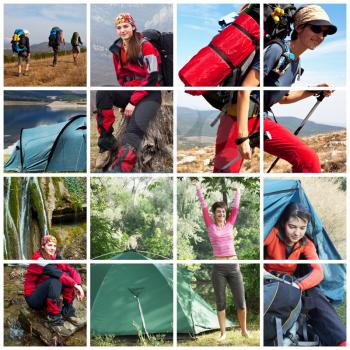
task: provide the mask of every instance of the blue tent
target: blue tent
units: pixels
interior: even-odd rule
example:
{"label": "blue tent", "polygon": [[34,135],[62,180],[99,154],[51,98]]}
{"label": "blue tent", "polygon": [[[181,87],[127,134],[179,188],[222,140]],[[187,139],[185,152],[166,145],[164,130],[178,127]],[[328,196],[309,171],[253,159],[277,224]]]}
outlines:
{"label": "blue tent", "polygon": [[[312,216],[308,229],[308,232],[316,246],[320,260],[342,260],[342,259],[330,239],[321,221],[303,189],[299,180],[289,180],[265,179],[264,184],[264,239],[276,224],[280,216],[287,205],[292,202],[301,202],[304,206],[308,208]],[[323,265],[325,277],[321,284],[321,288],[326,296],[333,301],[339,302],[343,300],[344,296],[345,274],[345,266],[338,264],[328,264]]]}
{"label": "blue tent", "polygon": [[81,172],[86,171],[86,115],[77,115],[64,122],[46,126],[41,126],[33,128],[21,130],[20,138],[15,147],[15,149],[5,166],[5,171],[18,172]]}

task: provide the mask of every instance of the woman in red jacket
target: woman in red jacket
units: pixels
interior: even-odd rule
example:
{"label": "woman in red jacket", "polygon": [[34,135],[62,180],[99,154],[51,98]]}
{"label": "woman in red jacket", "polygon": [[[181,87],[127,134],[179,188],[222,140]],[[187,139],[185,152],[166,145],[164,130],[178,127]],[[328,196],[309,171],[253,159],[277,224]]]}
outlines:
{"label": "woman in red jacket", "polygon": [[[116,158],[113,163],[113,172],[132,172],[135,166],[137,158],[137,150],[140,145],[144,135],[150,122],[155,116],[161,102],[161,91],[146,91],[138,90],[136,91],[99,91],[96,98],[98,131],[100,136],[98,142],[100,151],[96,161],[96,168],[103,169],[109,162],[115,143],[113,135],[113,125],[115,118],[113,111],[113,106],[121,108],[125,116],[129,120],[124,140]],[[161,61],[159,53],[156,48],[137,31],[135,21],[129,13],[120,13],[115,20],[116,30],[119,37],[110,48],[119,85],[129,87],[160,86],[160,67]]]}
{"label": "woman in red jacket", "polygon": [[[50,235],[47,235],[42,238],[40,249],[34,253],[31,260],[38,260],[39,263],[29,264],[26,272],[24,286],[24,296],[27,303],[31,308],[38,310],[46,308],[48,321],[51,326],[62,326],[64,322],[62,316],[74,325],[80,325],[81,321],[75,315],[75,310],[73,306],[74,295],[81,301],[84,297],[84,292],[81,286],[81,278],[78,272],[72,267],[66,264],[58,264],[47,261],[61,259],[56,253],[56,238]],[[63,307],[61,311],[60,298],[61,294],[63,298]]]}
{"label": "woman in red jacket", "polygon": [[[346,339],[346,329],[335,310],[323,294],[318,286],[324,278],[322,266],[318,263],[298,264],[289,262],[289,263],[264,264],[266,270],[278,276],[286,274],[294,276],[295,278],[293,285],[303,291],[303,307],[307,310],[310,318],[310,322],[315,332],[319,337],[323,345],[330,346],[345,345]],[[264,242],[264,260],[319,260],[315,245],[310,238],[306,236],[308,224],[311,218],[309,211],[300,203],[290,203],[285,209],[280,217],[276,226],[270,232]]]}

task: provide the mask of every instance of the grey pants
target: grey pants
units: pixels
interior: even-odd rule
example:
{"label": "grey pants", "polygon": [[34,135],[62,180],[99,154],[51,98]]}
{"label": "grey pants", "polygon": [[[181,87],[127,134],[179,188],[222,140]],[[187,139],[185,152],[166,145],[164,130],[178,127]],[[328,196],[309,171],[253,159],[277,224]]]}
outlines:
{"label": "grey pants", "polygon": [[235,306],[240,309],[246,309],[245,294],[242,275],[238,264],[214,264],[212,274],[212,281],[214,289],[216,299],[217,311],[221,311],[226,309],[226,285],[228,284],[230,288]]}

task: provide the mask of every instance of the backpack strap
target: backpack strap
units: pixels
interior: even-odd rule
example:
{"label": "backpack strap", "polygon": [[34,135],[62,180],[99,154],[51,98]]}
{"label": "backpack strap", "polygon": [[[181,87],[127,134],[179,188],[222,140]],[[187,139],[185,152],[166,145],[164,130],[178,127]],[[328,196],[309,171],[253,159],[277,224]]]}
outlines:
{"label": "backpack strap", "polygon": [[276,317],[275,319],[276,333],[277,346],[282,347],[283,345],[283,337],[282,322],[280,318]]}

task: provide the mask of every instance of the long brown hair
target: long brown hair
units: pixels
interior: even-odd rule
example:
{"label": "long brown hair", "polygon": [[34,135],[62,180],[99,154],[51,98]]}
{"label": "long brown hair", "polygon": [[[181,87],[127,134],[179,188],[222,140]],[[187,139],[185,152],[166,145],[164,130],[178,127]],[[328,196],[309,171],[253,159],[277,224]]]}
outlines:
{"label": "long brown hair", "polygon": [[133,31],[133,34],[128,43],[126,55],[127,61],[134,64],[138,64],[139,62],[138,58],[141,52],[141,44],[142,34],[139,32],[137,32],[136,27]]}

